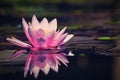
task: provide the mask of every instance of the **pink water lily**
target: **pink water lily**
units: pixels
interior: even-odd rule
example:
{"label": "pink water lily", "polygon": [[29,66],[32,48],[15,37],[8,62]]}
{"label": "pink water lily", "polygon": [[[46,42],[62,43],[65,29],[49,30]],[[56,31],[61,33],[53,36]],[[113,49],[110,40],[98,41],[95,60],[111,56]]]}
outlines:
{"label": "pink water lily", "polygon": [[27,52],[26,48],[30,49],[30,54],[28,54],[28,55],[25,66],[24,72],[24,76],[26,76],[29,70],[31,74],[32,72],[37,79],[38,74],[40,70],[44,72],[45,74],[49,74],[48,73],[50,69],[50,68],[55,71],[58,72],[58,64],[59,66],[61,61],[64,65],[68,66],[66,64],[70,62],[68,61],[65,54],[64,53],[58,54],[53,54],[53,52],[48,52],[48,54],[44,54],[41,52],[40,51],[38,55],[37,52],[42,50],[45,49],[59,49],[59,46],[62,45],[68,41],[73,37],[73,34],[71,34],[65,33],[65,31],[67,27],[65,27],[61,30],[57,30],[57,20],[55,19],[53,19],[50,23],[45,17],[40,23],[37,19],[35,15],[33,15],[31,23],[27,23],[23,17],[22,21],[23,27],[25,34],[27,38],[31,44],[26,43],[19,40],[14,37],[8,38],[6,39],[10,42],[15,45],[17,45],[26,49],[18,51],[15,54],[10,57],[10,59],[16,58],[17,57]]}

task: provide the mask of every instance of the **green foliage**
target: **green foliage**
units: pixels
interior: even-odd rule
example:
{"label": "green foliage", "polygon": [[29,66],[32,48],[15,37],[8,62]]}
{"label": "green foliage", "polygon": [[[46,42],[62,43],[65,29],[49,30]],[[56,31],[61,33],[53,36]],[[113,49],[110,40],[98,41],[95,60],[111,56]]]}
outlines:
{"label": "green foliage", "polygon": [[108,23],[109,24],[115,24],[120,25],[120,21],[115,21]]}
{"label": "green foliage", "polygon": [[[71,26],[67,26],[67,29],[70,30],[79,29],[84,27],[81,25],[73,25]],[[64,26],[59,26],[59,30],[60,29],[64,28]]]}

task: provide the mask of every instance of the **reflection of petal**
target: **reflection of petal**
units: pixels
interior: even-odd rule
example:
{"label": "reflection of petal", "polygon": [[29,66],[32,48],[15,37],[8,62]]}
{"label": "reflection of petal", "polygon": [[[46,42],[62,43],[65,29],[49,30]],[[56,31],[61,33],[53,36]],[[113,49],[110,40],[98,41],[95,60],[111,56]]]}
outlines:
{"label": "reflection of petal", "polygon": [[60,64],[58,60],[57,59],[55,54],[52,55],[54,55],[54,59],[56,63],[56,65],[54,66],[50,66],[53,71],[58,72],[58,68],[59,70],[58,65]]}
{"label": "reflection of petal", "polygon": [[44,54],[38,54],[37,56],[37,60],[42,63],[46,60],[46,55]]}
{"label": "reflection of petal", "polygon": [[[69,62],[67,59],[65,54],[64,53],[58,54],[42,54],[38,53],[40,54],[29,54],[26,61],[25,67],[24,76],[26,76],[28,71],[30,71],[30,74],[33,74],[35,78],[37,78],[40,70],[44,72],[44,74],[48,75],[47,74],[49,73],[50,69],[50,67],[53,71],[58,72],[60,63],[61,62],[65,65],[67,66],[67,62],[68,64]],[[34,53],[33,51],[32,53]]]}
{"label": "reflection of petal", "polygon": [[68,56],[73,56],[75,55],[71,52],[73,51],[69,51]]}
{"label": "reflection of petal", "polygon": [[62,62],[66,67],[68,65],[65,63],[69,63],[69,62],[64,54],[56,54],[56,58]]}
{"label": "reflection of petal", "polygon": [[15,55],[14,53],[11,57],[10,56],[8,60],[11,60],[18,57],[27,52],[26,50],[21,50],[16,52],[15,51]]}
{"label": "reflection of petal", "polygon": [[36,66],[34,66],[34,68],[32,70],[34,77],[37,78],[40,70],[40,68]]}
{"label": "reflection of petal", "polygon": [[50,67],[47,63],[46,66],[43,68],[40,69],[44,72],[44,74],[48,75],[46,74],[48,74],[50,70]]}
{"label": "reflection of petal", "polygon": [[13,37],[11,38],[7,38],[7,40],[15,45],[16,45],[27,48],[31,48],[32,46],[19,40]]}
{"label": "reflection of petal", "polygon": [[58,72],[58,68],[59,70],[58,65],[55,66],[51,66],[51,68],[53,71]]}
{"label": "reflection of petal", "polygon": [[31,58],[32,60],[32,54],[28,54],[27,59],[25,64],[24,73],[24,77],[26,77],[28,72],[30,68]]}
{"label": "reflection of petal", "polygon": [[47,61],[46,62],[51,66],[56,66],[56,62],[54,54],[47,54]]}

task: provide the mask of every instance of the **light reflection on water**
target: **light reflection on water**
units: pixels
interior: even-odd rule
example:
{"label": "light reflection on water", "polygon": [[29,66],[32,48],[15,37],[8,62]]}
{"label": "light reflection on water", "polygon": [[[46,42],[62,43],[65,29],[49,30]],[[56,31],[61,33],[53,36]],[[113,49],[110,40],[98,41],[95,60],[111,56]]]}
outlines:
{"label": "light reflection on water", "polygon": [[[69,62],[68,67],[66,67],[63,65],[61,65],[58,73],[54,72],[53,73],[52,69],[48,75],[44,75],[41,71],[37,79],[46,80],[74,80],[72,79],[78,80],[82,79],[83,80],[89,80],[87,79],[94,80],[112,80],[113,75],[113,71],[111,70],[114,70],[113,67],[115,63],[114,64],[114,59],[116,55],[114,55],[114,53],[107,52],[105,52],[113,47],[114,47],[114,41],[100,41],[92,39],[90,41],[89,39],[85,40],[81,40],[80,37],[76,39],[75,40],[75,36],[73,39],[63,46],[61,46],[61,50],[53,50],[52,52],[55,53],[60,54],[58,53],[63,52],[67,54],[70,50],[76,55],[72,57],[67,57],[70,63]],[[8,49],[10,50],[6,50],[0,51],[1,55],[0,56],[0,80],[24,80],[24,75],[23,77],[24,69],[25,59],[27,55],[27,54],[22,55],[21,57],[17,58],[14,60],[10,61],[6,61],[6,59],[16,50],[12,50],[12,48]],[[28,75],[25,79],[30,80],[34,80],[34,77],[29,74]],[[42,51],[46,54],[48,52],[50,52],[49,50]],[[115,54],[119,53],[117,51],[117,53],[115,52]],[[39,55],[39,52],[38,53]]]}

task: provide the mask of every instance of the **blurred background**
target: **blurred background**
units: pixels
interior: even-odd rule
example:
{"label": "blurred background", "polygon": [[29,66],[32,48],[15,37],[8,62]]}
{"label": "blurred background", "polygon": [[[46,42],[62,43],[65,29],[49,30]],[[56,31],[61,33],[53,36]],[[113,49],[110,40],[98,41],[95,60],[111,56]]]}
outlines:
{"label": "blurred background", "polygon": [[[104,33],[108,34],[107,31],[107,29],[115,28],[115,32],[113,32],[114,34],[119,33],[120,15],[120,1],[118,0],[80,0],[49,0],[51,1],[43,0],[24,0],[26,1],[20,0],[1,0],[0,3],[0,30],[3,30],[1,32],[10,32],[17,31],[12,29],[15,28],[20,28],[21,26],[21,19],[22,17],[26,19],[28,21],[30,21],[34,13],[38,18],[40,20],[45,17],[49,19],[50,20],[54,18],[57,18],[58,20],[58,25],[61,26],[68,26],[69,29],[89,29],[93,29],[93,31],[91,30],[92,35],[93,34],[95,33],[94,29],[96,29],[100,31],[100,29],[105,28],[106,31],[102,33],[105,35]],[[10,28],[6,30],[3,29],[5,27]],[[112,31],[111,30],[111,34],[112,36]],[[9,30],[11,30],[12,31],[7,31]],[[16,29],[19,30],[21,29]],[[115,27],[112,27],[113,26]]]}
{"label": "blurred background", "polygon": [[[70,62],[71,62],[68,68],[63,67],[59,73],[58,74],[52,73],[50,75],[46,76],[42,75],[42,80],[74,80],[72,79],[79,80],[120,80],[120,59],[118,54],[120,53],[120,0],[0,0],[0,47],[1,53],[7,54],[8,52],[8,54],[12,51],[5,51],[2,49],[7,49],[6,46],[10,45],[6,40],[6,38],[12,36],[16,37],[21,40],[25,41],[27,37],[23,37],[24,33],[23,32],[21,21],[22,18],[25,18],[27,22],[31,22],[32,15],[36,15],[38,18],[38,20],[42,20],[45,16],[50,21],[55,18],[57,18],[58,22],[58,28],[63,28],[64,26],[68,26],[68,27],[67,31],[74,34],[76,38],[75,37],[73,41],[78,41],[78,45],[80,41],[77,39],[81,36],[86,39],[92,38],[101,40],[105,40],[110,41],[109,45],[108,46],[114,45],[115,48],[113,48],[114,51],[112,52],[117,51],[117,56],[110,56],[96,55],[98,56],[90,55],[84,55],[84,54],[70,58]],[[22,71],[16,71],[20,65],[19,64],[16,68],[15,65],[14,66],[10,66],[11,70],[4,66],[0,66],[0,80],[19,80],[23,80],[23,72],[20,67],[19,69]],[[104,45],[97,44],[99,48],[105,48]],[[85,46],[85,48],[90,46],[90,49],[93,44],[92,42],[90,45]],[[0,55],[0,60],[4,59],[2,58],[6,55],[2,55],[1,57]],[[93,53],[93,52],[88,49],[88,52]],[[33,78],[29,77],[28,79],[34,80]],[[12,73],[11,75],[11,71],[12,69]],[[2,61],[0,62],[3,63]],[[14,70],[15,67],[16,69]]]}

